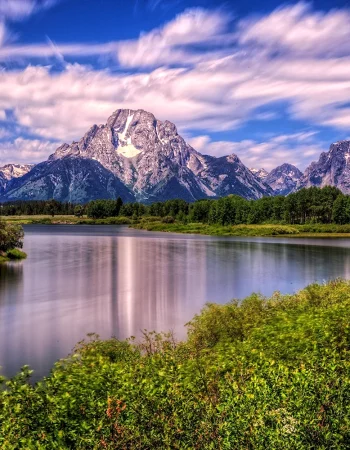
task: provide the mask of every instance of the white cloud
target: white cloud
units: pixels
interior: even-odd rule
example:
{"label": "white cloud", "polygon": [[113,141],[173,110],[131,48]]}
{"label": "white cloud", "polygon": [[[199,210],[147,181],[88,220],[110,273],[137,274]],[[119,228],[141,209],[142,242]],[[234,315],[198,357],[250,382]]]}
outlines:
{"label": "white cloud", "polygon": [[284,52],[289,52],[303,56],[310,55],[320,55],[324,57],[332,55],[339,55],[348,54],[350,47],[350,13],[347,9],[337,10],[332,10],[327,13],[313,11],[310,4],[301,2],[291,6],[285,6],[279,8],[269,15],[253,20],[249,19],[241,22],[239,28],[239,42],[242,44],[249,44],[258,45],[275,53],[278,49]]}
{"label": "white cloud", "polygon": [[33,13],[37,5],[35,0],[1,0],[0,5],[0,17],[11,20],[19,20],[29,16]]}
{"label": "white cloud", "polygon": [[142,35],[136,40],[121,42],[118,47],[118,57],[121,64],[125,67],[143,67],[179,63],[186,64],[198,62],[208,58],[208,49],[204,56],[201,52],[196,53],[188,51],[185,47],[191,44],[208,44],[213,45],[223,41],[225,36],[227,39],[226,30],[231,18],[229,14],[224,14],[219,11],[208,11],[200,8],[196,8],[185,11],[163,27]]}
{"label": "white cloud", "polygon": [[[293,155],[294,161],[303,161],[301,152],[294,151],[290,137],[283,136],[263,142],[247,140],[242,143],[223,142],[215,143],[202,136],[208,132],[236,129],[250,119],[267,121],[277,117],[273,111],[275,101],[287,105],[284,114],[291,118],[341,129],[350,128],[350,80],[350,45],[349,10],[333,10],[326,14],[314,11],[303,4],[281,8],[263,17],[241,21],[234,27],[230,16],[223,11],[189,10],[162,27],[143,35],[133,41],[98,44],[71,43],[67,44],[6,45],[0,48],[0,60],[23,58],[38,58],[37,63],[56,55],[75,57],[83,56],[118,55],[122,69],[137,68],[136,73],[95,70],[77,64],[69,65],[60,73],[51,73],[49,67],[30,66],[23,70],[0,71],[0,111],[14,110],[17,124],[46,140],[70,141],[79,139],[93,123],[105,123],[108,116],[117,108],[149,109],[158,119],[174,121],[181,132],[199,132],[198,145],[208,144],[211,152],[219,154],[246,151],[251,164],[269,157],[271,150],[278,160],[286,151]],[[302,132],[293,134],[293,142],[306,152],[318,151],[319,147],[313,137]],[[260,113],[262,107],[269,112]]]}
{"label": "white cloud", "polygon": [[9,163],[37,163],[47,159],[48,156],[53,153],[58,146],[57,143],[53,143],[48,141],[24,139],[22,138],[18,138],[13,141],[0,142],[0,166]]}
{"label": "white cloud", "polygon": [[39,11],[51,8],[61,0],[0,0],[0,17],[4,20],[21,20],[26,18]]}

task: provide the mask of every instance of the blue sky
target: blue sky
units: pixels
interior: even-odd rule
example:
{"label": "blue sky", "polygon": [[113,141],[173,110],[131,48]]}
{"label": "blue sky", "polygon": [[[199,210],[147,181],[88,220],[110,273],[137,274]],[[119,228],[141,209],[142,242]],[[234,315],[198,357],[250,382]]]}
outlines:
{"label": "blue sky", "polygon": [[0,165],[10,162],[38,162],[47,158],[60,143],[79,139],[95,123],[105,123],[109,115],[118,108],[144,109],[154,113],[159,120],[172,120],[190,144],[199,151],[217,156],[235,152],[247,166],[270,169],[284,162],[290,162],[303,169],[333,142],[350,137],[350,3],[324,0],[312,3],[267,1],[157,0],[0,0]]}

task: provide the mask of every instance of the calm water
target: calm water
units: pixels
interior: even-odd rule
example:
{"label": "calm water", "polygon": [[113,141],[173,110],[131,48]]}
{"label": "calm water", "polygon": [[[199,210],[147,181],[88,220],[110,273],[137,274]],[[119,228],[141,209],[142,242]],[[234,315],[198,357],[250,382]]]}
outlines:
{"label": "calm water", "polygon": [[322,281],[337,277],[350,278],[350,240],[342,239],[235,238],[225,238],[152,233],[114,226],[43,226],[25,226],[25,250],[29,256],[25,262],[0,265],[0,364],[3,374],[12,375],[25,363],[35,369],[36,378],[48,372],[54,361],[67,355],[76,343],[90,332],[95,332],[106,338],[113,335],[122,338],[140,334],[141,329],[174,330],[178,338],[185,336],[184,324],[208,301],[224,303],[233,298],[242,298],[254,291],[268,295],[276,290],[291,293],[314,281]]}

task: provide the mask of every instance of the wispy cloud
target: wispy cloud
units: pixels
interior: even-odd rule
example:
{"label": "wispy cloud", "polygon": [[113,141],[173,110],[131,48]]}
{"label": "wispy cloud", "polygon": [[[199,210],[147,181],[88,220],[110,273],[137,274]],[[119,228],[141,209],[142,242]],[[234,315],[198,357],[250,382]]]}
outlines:
{"label": "wispy cloud", "polygon": [[346,9],[332,10],[328,13],[312,10],[312,4],[301,2],[291,6],[285,6],[279,8],[269,15],[256,19],[241,20],[238,29],[238,41],[245,45],[251,44],[258,52],[262,49],[267,50],[276,55],[278,51],[284,55],[288,53],[304,57],[320,55],[324,57],[348,55],[350,50],[350,29],[348,25],[350,21],[350,12]]}
{"label": "wispy cloud", "polygon": [[192,52],[188,50],[188,46],[202,44],[206,44],[212,47],[228,39],[226,35],[226,30],[231,18],[229,14],[224,14],[219,11],[209,11],[199,8],[190,9],[179,15],[173,20],[163,26],[141,36],[135,40],[120,42],[118,46],[118,58],[121,64],[125,67],[155,67],[160,65],[179,64],[187,64],[201,61],[210,58],[210,51],[207,46],[205,52]]}
{"label": "wispy cloud", "polygon": [[41,10],[45,10],[50,8],[54,6],[62,0],[1,0],[0,5],[0,18],[3,20],[11,20],[13,21],[22,20]]}
{"label": "wispy cloud", "polygon": [[43,161],[50,154],[54,152],[57,147],[57,142],[56,144],[49,141],[45,141],[36,139],[31,140],[29,139],[17,138],[16,140],[0,142],[0,165],[16,162],[21,163],[37,163]]}

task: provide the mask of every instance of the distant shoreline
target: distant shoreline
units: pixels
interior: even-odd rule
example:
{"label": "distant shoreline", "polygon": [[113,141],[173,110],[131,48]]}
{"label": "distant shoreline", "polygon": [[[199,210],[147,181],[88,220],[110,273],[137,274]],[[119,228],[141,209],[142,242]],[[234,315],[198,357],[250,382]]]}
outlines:
{"label": "distant shoreline", "polygon": [[132,228],[149,231],[188,234],[194,234],[216,236],[259,237],[292,237],[305,238],[316,237],[320,238],[324,237],[333,238],[350,238],[350,225],[322,224],[290,225],[279,224],[245,225],[230,225],[226,226],[197,223],[184,224],[176,221],[173,223],[165,223],[157,218],[149,217],[145,217],[135,220],[128,217],[111,217],[103,219],[95,219],[84,217],[58,215],[53,217],[48,215],[34,216],[2,216],[2,219],[9,222],[24,225],[127,225]]}

